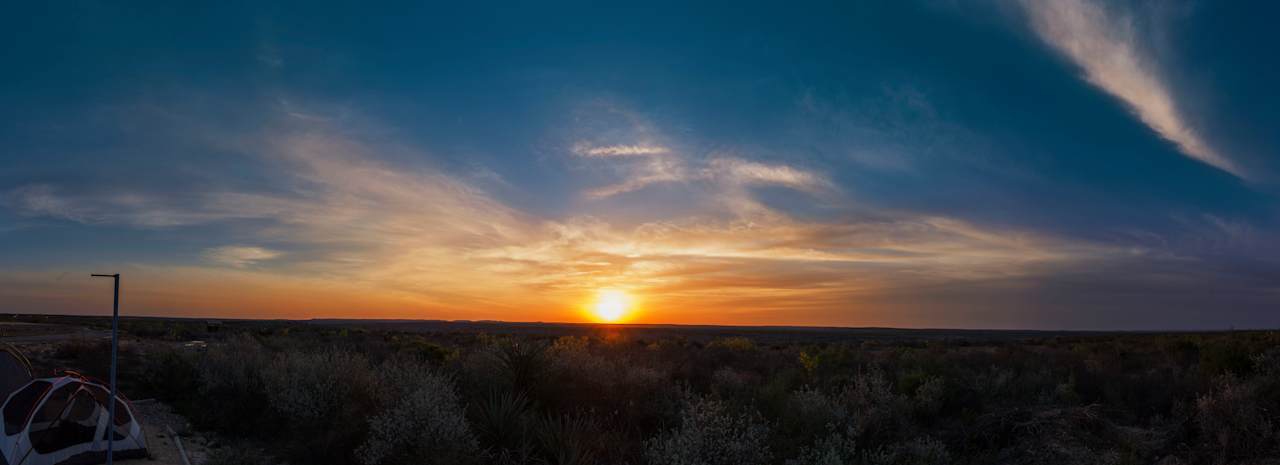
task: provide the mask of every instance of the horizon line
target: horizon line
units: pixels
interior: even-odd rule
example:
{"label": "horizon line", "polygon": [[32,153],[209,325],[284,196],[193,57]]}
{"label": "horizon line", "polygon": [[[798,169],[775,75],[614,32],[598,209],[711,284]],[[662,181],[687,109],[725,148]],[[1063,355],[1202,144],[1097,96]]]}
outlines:
{"label": "horizon line", "polygon": [[[860,326],[782,325],[657,323],[613,323],[591,322],[539,321],[434,319],[374,318],[306,318],[302,319],[286,318],[232,318],[191,316],[121,315],[120,319],[196,320],[266,322],[325,322],[413,323],[480,324],[540,325],[590,326],[597,327],[630,327],[635,328],[650,327],[714,328],[782,329],[801,330],[890,330],[905,331],[1026,332],[1049,333],[1206,333],[1244,331],[1280,331],[1278,327],[1241,327],[1185,329],[1055,329],[1007,328],[924,327]],[[9,317],[36,316],[110,318],[110,315],[63,313],[20,313],[4,312],[0,315]]]}

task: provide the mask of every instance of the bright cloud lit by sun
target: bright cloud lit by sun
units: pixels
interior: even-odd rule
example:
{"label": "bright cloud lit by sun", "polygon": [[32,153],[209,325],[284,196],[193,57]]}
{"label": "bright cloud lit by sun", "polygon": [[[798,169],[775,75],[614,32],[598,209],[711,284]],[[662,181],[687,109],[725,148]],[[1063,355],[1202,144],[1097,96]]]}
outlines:
{"label": "bright cloud lit by sun", "polygon": [[613,289],[605,289],[599,291],[592,310],[596,319],[605,323],[614,323],[619,322],[628,315],[633,304],[633,299],[626,293],[622,291]]}

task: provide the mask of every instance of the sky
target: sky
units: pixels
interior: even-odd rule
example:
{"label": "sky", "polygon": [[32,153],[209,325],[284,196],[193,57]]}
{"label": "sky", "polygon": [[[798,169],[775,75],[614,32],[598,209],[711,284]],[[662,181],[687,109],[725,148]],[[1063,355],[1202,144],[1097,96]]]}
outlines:
{"label": "sky", "polygon": [[629,323],[1069,329],[1208,329],[1280,327],[1280,57],[1272,2],[979,0],[878,2],[473,3],[255,2],[26,2],[0,22],[0,312],[96,314],[110,310],[110,283],[87,274],[121,272],[123,314],[228,318],[398,318],[589,322],[598,296],[627,296]]}

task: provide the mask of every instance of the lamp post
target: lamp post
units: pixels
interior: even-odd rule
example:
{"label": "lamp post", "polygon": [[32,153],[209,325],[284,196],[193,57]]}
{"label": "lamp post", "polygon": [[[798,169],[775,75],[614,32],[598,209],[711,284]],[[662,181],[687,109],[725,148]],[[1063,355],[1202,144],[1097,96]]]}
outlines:
{"label": "lamp post", "polygon": [[112,318],[112,337],[111,360],[109,379],[110,389],[110,398],[108,402],[109,417],[108,422],[107,465],[113,465],[114,425],[116,414],[115,409],[117,401],[117,383],[116,379],[117,365],[118,331],[119,305],[120,273],[114,274],[91,274],[91,277],[110,277],[114,279],[113,313]]}

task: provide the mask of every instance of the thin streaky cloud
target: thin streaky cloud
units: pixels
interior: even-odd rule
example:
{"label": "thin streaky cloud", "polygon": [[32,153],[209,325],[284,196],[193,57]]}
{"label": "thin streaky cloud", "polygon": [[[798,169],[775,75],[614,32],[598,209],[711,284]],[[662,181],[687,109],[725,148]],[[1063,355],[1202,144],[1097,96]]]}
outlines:
{"label": "thin streaky cloud", "polygon": [[262,261],[271,260],[283,256],[281,252],[260,247],[250,246],[233,245],[213,248],[206,250],[203,256],[208,260],[215,263],[239,268],[248,267]]}
{"label": "thin streaky cloud", "polygon": [[631,145],[592,146],[585,144],[579,144],[574,147],[574,153],[582,156],[591,157],[617,157],[658,155],[670,153],[670,149],[664,146],[640,144]]}
{"label": "thin streaky cloud", "polygon": [[705,175],[709,178],[718,179],[734,185],[778,185],[809,192],[820,192],[830,187],[830,182],[818,174],[784,165],[778,165],[768,164],[735,158],[718,158],[711,161]]}
{"label": "thin streaky cloud", "polygon": [[1187,156],[1242,178],[1249,178],[1242,169],[1212,146],[1187,123],[1164,79],[1153,65],[1153,58],[1137,44],[1131,16],[1107,10],[1091,0],[1065,0],[1045,1],[1023,0],[1023,4],[1030,17],[1033,29],[1047,43],[1081,67],[1087,81],[1124,102],[1144,123],[1164,138],[1174,143]]}
{"label": "thin streaky cloud", "polygon": [[115,192],[111,193],[69,192],[56,186],[40,184],[22,186],[0,195],[0,204],[8,206],[24,217],[42,217],[69,221],[87,225],[127,225],[148,229],[161,229],[206,224],[235,218],[231,213],[190,208],[179,199],[158,194],[141,192]]}
{"label": "thin streaky cloud", "polygon": [[600,198],[613,196],[642,189],[653,184],[673,182],[685,182],[690,180],[690,176],[683,160],[672,158],[651,158],[638,165],[623,168],[627,173],[626,179],[618,183],[587,190],[586,195],[590,198]]}
{"label": "thin streaky cloud", "polygon": [[28,185],[12,190],[5,195],[5,203],[21,214],[28,216],[45,216],[85,223],[92,223],[102,221],[93,211],[70,201],[65,197],[59,194],[53,186],[45,185]]}

